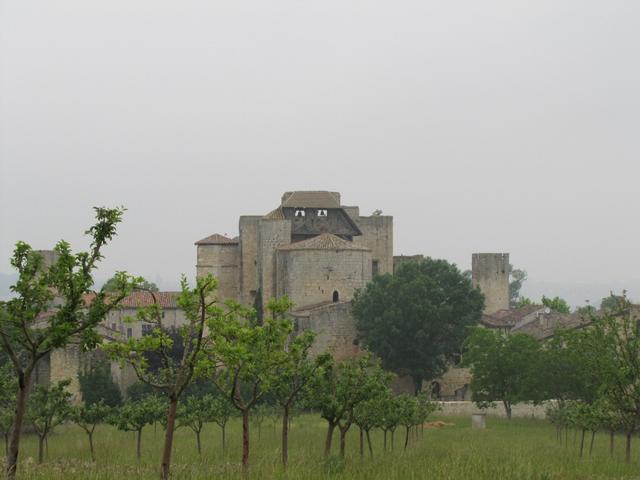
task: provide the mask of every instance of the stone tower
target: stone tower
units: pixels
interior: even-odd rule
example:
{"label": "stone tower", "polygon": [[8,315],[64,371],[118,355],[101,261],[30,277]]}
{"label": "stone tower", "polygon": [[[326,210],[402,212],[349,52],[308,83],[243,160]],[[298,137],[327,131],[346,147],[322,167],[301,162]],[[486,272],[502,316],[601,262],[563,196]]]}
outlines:
{"label": "stone tower", "polygon": [[491,314],[502,309],[508,309],[510,296],[509,284],[510,266],[508,253],[475,253],[472,257],[472,275],[473,285],[479,287],[485,297],[485,305],[484,314]]}

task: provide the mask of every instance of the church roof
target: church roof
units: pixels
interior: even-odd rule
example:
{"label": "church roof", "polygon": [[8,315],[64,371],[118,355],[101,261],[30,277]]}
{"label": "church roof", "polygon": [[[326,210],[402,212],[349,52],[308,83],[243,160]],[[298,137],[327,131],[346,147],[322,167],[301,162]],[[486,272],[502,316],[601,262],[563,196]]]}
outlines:
{"label": "church roof", "polygon": [[320,191],[296,191],[285,193],[282,199],[281,207],[294,208],[340,208],[340,196],[338,192]]}
{"label": "church roof", "polygon": [[309,239],[285,245],[278,247],[279,250],[289,251],[294,250],[343,250],[366,251],[370,251],[370,249],[364,246],[355,244],[330,233],[324,233]]}
{"label": "church roof", "polygon": [[213,234],[200,240],[194,243],[197,245],[221,245],[228,244],[230,245],[239,243],[237,237],[233,238],[233,239],[223,235],[217,234]]}
{"label": "church roof", "polygon": [[282,207],[278,207],[264,216],[263,218],[265,219],[278,220],[285,220],[286,218],[282,209]]}

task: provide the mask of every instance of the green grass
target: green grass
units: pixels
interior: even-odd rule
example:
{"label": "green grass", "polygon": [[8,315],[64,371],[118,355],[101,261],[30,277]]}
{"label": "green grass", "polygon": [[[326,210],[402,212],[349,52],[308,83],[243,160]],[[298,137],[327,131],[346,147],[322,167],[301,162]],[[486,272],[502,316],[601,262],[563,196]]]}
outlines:
{"label": "green grass", "polygon": [[[359,458],[358,433],[355,428],[348,434],[347,457],[344,462],[333,456],[328,462],[321,459],[326,423],[316,416],[306,415],[295,419],[290,436],[290,467],[285,473],[280,465],[280,437],[271,424],[264,423],[259,440],[255,427],[252,432],[251,469],[244,478],[239,464],[241,453],[239,421],[232,422],[227,431],[228,450],[222,455],[219,428],[209,424],[203,435],[203,456],[201,460],[196,451],[195,437],[190,430],[180,429],[176,433],[172,472],[174,478],[205,479],[215,478],[290,479],[432,479],[494,480],[501,479],[561,480],[614,479],[640,479],[640,465],[636,447],[632,464],[625,464],[623,460],[623,438],[616,438],[615,459],[609,459],[607,435],[597,435],[593,454],[580,460],[570,432],[568,447],[557,442],[554,428],[544,421],[516,419],[511,421],[489,418],[486,431],[471,430],[469,418],[444,418],[455,425],[438,429],[425,429],[424,436],[413,441],[405,453],[402,448],[403,431],[396,431],[395,451],[383,453],[382,433],[374,432],[374,458]],[[95,464],[90,462],[85,433],[73,425],[59,427],[49,441],[49,456],[43,465],[37,465],[37,439],[27,435],[23,440],[19,473],[20,478],[56,480],[89,479],[157,479],[163,436],[162,428],[147,427],[143,435],[143,460],[139,465],[136,460],[134,434],[120,432],[108,426],[98,426],[95,437],[97,460]],[[334,439],[334,453],[338,446],[338,435]]]}

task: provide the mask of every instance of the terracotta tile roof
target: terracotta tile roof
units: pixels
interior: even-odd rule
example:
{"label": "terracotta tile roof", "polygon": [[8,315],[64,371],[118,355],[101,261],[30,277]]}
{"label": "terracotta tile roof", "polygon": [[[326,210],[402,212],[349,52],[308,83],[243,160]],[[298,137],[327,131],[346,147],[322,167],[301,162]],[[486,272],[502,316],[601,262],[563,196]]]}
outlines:
{"label": "terracotta tile roof", "polygon": [[213,234],[200,240],[194,243],[197,245],[221,245],[230,244],[228,245],[238,244],[238,237],[230,238],[226,236],[219,234]]}
{"label": "terracotta tile roof", "polygon": [[284,213],[282,209],[282,207],[278,207],[261,218],[267,219],[282,220],[286,219]]}
{"label": "terracotta tile roof", "polygon": [[490,328],[510,328],[529,315],[539,311],[542,311],[546,308],[542,305],[528,305],[526,306],[514,309],[506,309],[500,310],[492,314],[486,314],[482,316],[480,323]]}
{"label": "terracotta tile roof", "polygon": [[591,319],[587,316],[582,316],[575,313],[571,314],[567,314],[551,311],[552,312],[542,314],[521,325],[514,327],[510,333],[524,333],[532,336],[539,340],[547,339],[553,337],[557,329],[567,329],[571,330],[585,327],[591,323]]}
{"label": "terracotta tile roof", "polygon": [[155,296],[157,302],[161,308],[175,309],[178,308],[177,302],[180,292],[154,292],[153,295],[149,292],[143,291],[137,291],[124,298],[121,304],[124,308],[138,308],[152,305],[154,302],[153,296]]}
{"label": "terracotta tile roof", "polygon": [[370,251],[370,249],[361,245],[357,245],[352,242],[343,239],[335,235],[328,233],[324,233],[309,239],[285,245],[278,247],[278,250],[286,251],[299,250],[343,250],[366,251]]}
{"label": "terracotta tile roof", "polygon": [[283,195],[281,207],[318,208],[340,208],[340,198],[339,193],[326,191],[296,191],[292,192],[288,192]]}

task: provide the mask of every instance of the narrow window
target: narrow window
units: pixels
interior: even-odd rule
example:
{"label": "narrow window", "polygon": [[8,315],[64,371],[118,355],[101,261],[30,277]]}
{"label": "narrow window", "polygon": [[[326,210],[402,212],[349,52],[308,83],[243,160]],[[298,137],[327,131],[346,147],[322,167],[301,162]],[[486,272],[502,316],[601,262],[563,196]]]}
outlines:
{"label": "narrow window", "polygon": [[127,328],[127,339],[132,338],[133,334],[132,333],[132,328],[128,327],[130,328]]}
{"label": "narrow window", "polygon": [[319,209],[317,213],[317,216],[320,217],[327,217],[327,210],[325,209]]}
{"label": "narrow window", "polygon": [[373,260],[372,263],[372,275],[375,275],[379,273],[379,261],[377,260]]}
{"label": "narrow window", "polygon": [[295,210],[295,217],[305,217],[305,210],[299,208]]}
{"label": "narrow window", "polygon": [[117,328],[115,327],[117,327],[116,323],[112,323],[111,325],[111,329],[115,331]]}
{"label": "narrow window", "polygon": [[338,291],[334,291],[333,294],[333,302],[338,302],[339,300],[339,295]]}

